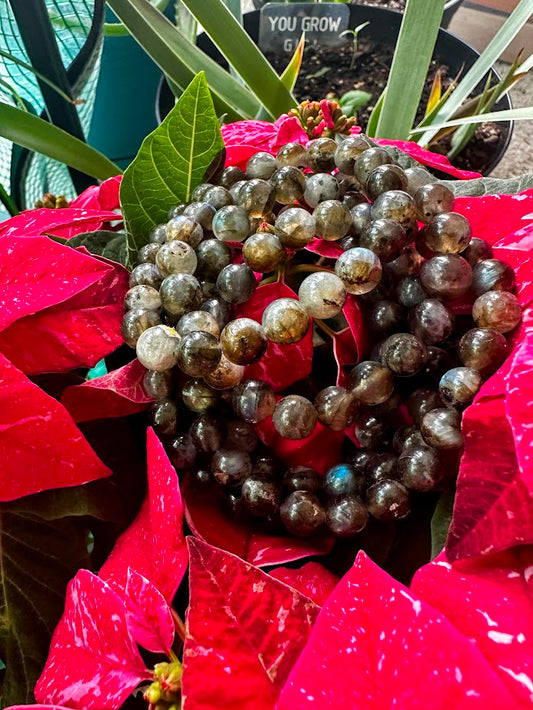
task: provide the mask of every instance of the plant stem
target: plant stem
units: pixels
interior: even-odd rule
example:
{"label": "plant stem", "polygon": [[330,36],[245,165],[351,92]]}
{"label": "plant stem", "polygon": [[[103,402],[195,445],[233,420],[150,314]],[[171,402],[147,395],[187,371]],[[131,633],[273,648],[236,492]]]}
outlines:
{"label": "plant stem", "polygon": [[8,193],[0,182],[0,200],[11,216],[19,214],[18,208],[15,202],[9,193]]}
{"label": "plant stem", "polygon": [[184,623],[180,617],[175,610],[171,606],[171,613],[173,620],[175,629],[181,640],[184,642],[186,637],[186,629]]}

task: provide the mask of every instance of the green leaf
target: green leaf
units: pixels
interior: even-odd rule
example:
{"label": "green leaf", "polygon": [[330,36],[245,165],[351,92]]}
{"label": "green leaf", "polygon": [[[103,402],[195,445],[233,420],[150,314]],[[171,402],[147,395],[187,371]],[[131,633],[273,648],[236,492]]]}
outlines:
{"label": "green leaf", "polygon": [[433,559],[441,552],[445,545],[452,518],[455,493],[454,491],[447,491],[442,493],[440,497],[431,520],[431,559]]}
{"label": "green leaf", "polygon": [[429,127],[417,127],[416,132],[427,132],[433,130],[439,130],[452,127],[493,121],[494,122],[517,120],[529,120],[533,119],[533,105],[527,107],[523,107],[486,113],[479,115],[468,116],[438,124],[433,125]]}
{"label": "green leaf", "polygon": [[511,42],[522,27],[529,19],[533,11],[533,0],[521,0],[480,56],[432,120],[435,126],[432,132],[427,133],[418,141],[420,146],[427,146],[434,137],[442,124],[448,121],[472,92],[483,77]]}
{"label": "green leaf", "polygon": [[65,242],[67,245],[75,248],[79,246],[85,246],[91,253],[106,257],[123,265],[127,265],[127,238],[125,233],[119,233],[103,230],[78,234]]}
{"label": "green leaf", "polygon": [[370,101],[372,97],[370,93],[360,90],[351,90],[342,95],[339,100],[339,103],[345,115],[349,117],[354,116],[359,109]]}
{"label": "green leaf", "polygon": [[0,505],[0,656],[6,665],[1,691],[1,707],[33,702],[33,686],[41,672],[48,653],[51,635],[63,611],[66,585],[80,567],[91,566],[86,547],[86,529],[69,518],[47,520],[40,515],[25,509],[23,499],[16,502],[17,511],[8,504]]}
{"label": "green leaf", "polygon": [[500,179],[487,177],[464,181],[450,180],[438,181],[442,184],[448,187],[453,192],[455,196],[479,196],[497,194],[515,194],[533,188],[533,173],[529,173],[518,177],[509,179]]}
{"label": "green leaf", "polygon": [[296,106],[296,101],[281,81],[278,75],[259,49],[230,11],[221,0],[182,0],[230,64],[242,78],[251,91],[270,114],[276,118]]}
{"label": "green leaf", "polygon": [[434,48],[444,8],[444,0],[408,0],[402,22],[387,85],[387,90],[377,126],[376,137],[403,140],[407,139],[416,115]]}
{"label": "green leaf", "polygon": [[281,81],[288,91],[292,91],[297,81],[301,66],[305,44],[305,33],[303,33],[296,48],[296,49],[281,76]]}
{"label": "green leaf", "polygon": [[108,4],[128,29],[130,33],[153,60],[162,70],[173,84],[184,90],[199,71],[204,71],[218,114],[227,114],[229,120],[234,121],[244,118],[253,118],[260,109],[260,104],[251,92],[203,52],[191,43],[187,37],[147,0],[108,0]]}
{"label": "green leaf", "polygon": [[65,164],[99,180],[103,180],[121,173],[121,169],[99,152],[82,141],[74,137],[65,131],[30,113],[0,102],[0,136],[30,150],[38,152]]}
{"label": "green leaf", "polygon": [[156,225],[166,221],[169,210],[178,203],[187,202],[195,186],[201,183],[214,162],[219,161],[224,145],[218,121],[204,75],[200,73],[192,82],[162,124],[145,139],[137,156],[125,172],[120,189],[120,199],[126,227],[130,252],[136,253],[140,247],[147,243],[150,232]]}
{"label": "green leaf", "polygon": [[379,119],[382,110],[385,97],[386,89],[385,89],[380,96],[373,109],[368,120],[366,132],[369,137],[376,137],[376,132]]}

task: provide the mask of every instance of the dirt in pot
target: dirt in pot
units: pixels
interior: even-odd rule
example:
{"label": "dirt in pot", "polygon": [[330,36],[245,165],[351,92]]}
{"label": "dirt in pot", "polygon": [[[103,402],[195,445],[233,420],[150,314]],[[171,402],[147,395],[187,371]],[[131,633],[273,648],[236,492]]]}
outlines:
{"label": "dirt in pot", "polygon": [[[372,98],[369,103],[357,112],[358,123],[365,129],[372,109],[386,85],[393,56],[393,48],[363,37],[358,39],[357,50],[354,54],[351,40],[338,48],[306,46],[301,70],[294,92],[298,101],[309,99],[313,100],[333,95],[338,99],[348,91],[356,89],[363,90],[371,94]],[[465,150],[453,160],[454,165],[462,169],[473,170],[483,173],[491,161],[495,150],[504,144],[507,136],[507,127],[492,123],[481,125]],[[454,77],[449,75],[447,66],[442,64],[436,56],[431,63],[416,120],[422,120],[436,72],[440,67],[444,89],[450,84]],[[277,70],[282,71],[287,62],[287,55],[282,52],[276,53],[266,52],[267,57]],[[441,143],[431,147],[436,152],[446,154],[450,146],[450,138],[444,138]]]}

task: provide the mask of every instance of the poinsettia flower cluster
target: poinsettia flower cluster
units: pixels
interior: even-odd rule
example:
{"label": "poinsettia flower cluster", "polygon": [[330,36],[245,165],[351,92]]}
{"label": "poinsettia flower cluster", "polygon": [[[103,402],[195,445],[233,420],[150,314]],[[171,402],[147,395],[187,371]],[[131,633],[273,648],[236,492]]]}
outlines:
{"label": "poinsettia flower cluster", "polygon": [[[38,708],[118,709],[132,692],[160,681],[142,648],[173,665],[181,634],[184,644],[180,690],[184,709],[199,710],[216,707],[274,709],[341,706],[377,708],[524,708],[533,706],[533,551],[533,477],[529,455],[531,423],[527,407],[533,396],[533,331],[531,311],[533,294],[533,189],[517,195],[457,198],[454,209],[470,218],[474,234],[492,243],[496,256],[511,264],[517,273],[517,295],[524,310],[523,323],[513,337],[513,353],[498,372],[487,381],[464,416],[465,449],[460,468],[454,514],[445,552],[417,572],[409,589],[392,579],[362,552],[341,581],[314,561],[296,570],[278,566],[311,554],[328,553],[332,540],[317,543],[262,535],[225,517],[217,501],[195,497],[187,475],[180,485],[159,440],[148,430],[148,495],[137,517],[121,538],[97,575],[82,569],[68,587],[65,611],[52,640],[49,658],[35,690]],[[3,501],[46,489],[81,484],[110,474],[77,428],[77,423],[138,413],[151,404],[141,385],[145,370],[136,360],[104,376],[65,389],[59,403],[30,379],[44,373],[91,367],[122,344],[119,325],[129,273],[118,264],[51,240],[46,234],[64,238],[117,221],[119,177],[83,193],[68,210],[33,210],[0,225],[0,277],[6,289],[0,296],[0,447],[4,463]],[[292,120],[285,116],[274,124],[249,122],[224,128],[229,164],[240,164],[260,148],[274,151],[289,140],[309,140]],[[260,426],[260,435],[284,461],[306,463],[325,471],[340,455],[343,434],[319,427],[297,446],[277,436],[268,420]],[[251,365],[279,391],[311,371],[311,338],[286,348],[270,344],[265,364]],[[348,327],[333,339],[339,380],[366,350],[364,326],[356,300],[350,297],[344,310]],[[288,286],[280,282],[260,287],[239,314],[259,319],[268,300],[287,294]],[[189,604],[184,625],[171,605],[189,567]],[[444,159],[404,145],[418,159],[454,174]],[[330,257],[336,246],[316,240],[309,248]],[[183,515],[195,537],[183,538]],[[268,574],[256,565],[276,566]]]}

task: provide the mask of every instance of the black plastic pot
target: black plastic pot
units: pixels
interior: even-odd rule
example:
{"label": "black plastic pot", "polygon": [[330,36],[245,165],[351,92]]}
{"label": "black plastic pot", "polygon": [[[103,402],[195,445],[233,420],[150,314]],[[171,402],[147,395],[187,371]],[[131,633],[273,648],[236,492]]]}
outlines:
{"label": "black plastic pot", "polygon": [[[372,6],[350,4],[350,27],[354,28],[365,22],[370,23],[365,29],[365,36],[378,43],[395,45],[398,36],[402,18],[401,13]],[[440,29],[437,38],[435,53],[440,63],[448,66],[450,76],[464,75],[479,57],[479,53],[470,46],[444,29]],[[501,160],[510,142],[512,131],[512,121],[499,123],[505,138],[500,143],[484,171],[485,176],[490,174]],[[160,121],[169,112],[175,101],[166,82],[161,83],[156,112]],[[222,66],[228,68],[227,61],[204,32],[198,36],[198,46]],[[256,10],[243,15],[243,26],[254,41],[258,41],[260,11]],[[510,97],[506,93],[495,106],[493,110],[503,110],[512,108]],[[482,91],[486,78],[485,76],[478,86],[478,92]],[[499,78],[498,74],[492,69],[493,77]]]}
{"label": "black plastic pot", "polygon": [[[463,0],[449,0],[445,3],[441,25],[442,27],[447,28],[453,16],[458,9],[461,4],[462,4]],[[254,5],[256,9],[260,10],[263,6],[269,2],[274,2],[277,0],[253,0]],[[308,0],[311,2],[313,0]]]}

